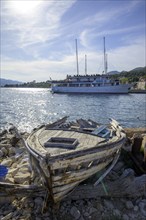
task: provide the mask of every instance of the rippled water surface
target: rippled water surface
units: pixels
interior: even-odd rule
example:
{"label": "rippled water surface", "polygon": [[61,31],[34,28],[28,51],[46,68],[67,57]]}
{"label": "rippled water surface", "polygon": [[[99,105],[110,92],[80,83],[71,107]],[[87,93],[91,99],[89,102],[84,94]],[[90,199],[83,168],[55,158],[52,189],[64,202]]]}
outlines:
{"label": "rippled water surface", "polygon": [[108,123],[108,118],[112,117],[120,122],[122,126],[127,127],[144,127],[146,124],[146,94],[136,94],[116,95],[94,94],[96,95],[70,94],[52,94],[48,89],[8,88],[1,88],[0,111],[0,124],[1,128],[7,127],[9,123],[12,123],[18,127],[22,131],[31,131],[35,127],[41,124],[48,123],[67,115],[71,121],[79,118],[90,119],[97,121],[101,123]]}

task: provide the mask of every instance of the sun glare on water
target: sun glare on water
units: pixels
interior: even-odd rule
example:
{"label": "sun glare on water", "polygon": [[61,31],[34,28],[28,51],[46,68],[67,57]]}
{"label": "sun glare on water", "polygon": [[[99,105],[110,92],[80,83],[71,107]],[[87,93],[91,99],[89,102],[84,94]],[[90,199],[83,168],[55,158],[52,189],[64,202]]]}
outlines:
{"label": "sun glare on water", "polygon": [[38,7],[42,2],[42,0],[12,0],[8,2],[9,9],[11,10],[15,13],[25,15],[30,15],[32,13],[37,12],[35,11],[39,8]]}

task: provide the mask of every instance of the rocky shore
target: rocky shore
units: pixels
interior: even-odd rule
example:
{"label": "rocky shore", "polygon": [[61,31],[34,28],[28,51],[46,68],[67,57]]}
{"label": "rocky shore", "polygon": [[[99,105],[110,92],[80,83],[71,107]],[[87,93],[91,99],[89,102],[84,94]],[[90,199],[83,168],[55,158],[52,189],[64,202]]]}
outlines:
{"label": "rocky shore", "polygon": [[[0,186],[0,219],[3,220],[50,220],[54,219],[63,220],[109,220],[129,220],[133,219],[138,220],[142,220],[146,219],[146,176],[144,164],[145,166],[145,157],[146,133],[146,129],[142,128],[136,129],[125,129],[127,134],[127,141],[117,163],[110,173],[106,177],[101,184],[106,192],[106,182],[113,182],[125,174],[132,173],[134,179],[139,176],[145,178],[145,182],[143,185],[143,194],[139,195],[136,191],[131,197],[122,196],[120,197],[105,196],[87,199],[88,198],[75,200],[70,198],[62,201],[58,210],[54,214],[52,211],[52,204],[48,202],[46,207],[47,194],[41,194],[34,195],[24,195],[14,194],[10,191],[6,197]],[[9,131],[5,130],[0,133],[0,165],[6,166],[8,168],[8,172],[5,178],[0,179],[1,183],[19,184],[25,186],[32,184],[35,184],[41,187],[41,181],[39,177],[33,177],[30,169],[28,154],[22,142],[12,130]],[[137,146],[135,151],[141,155],[142,163],[138,163],[142,168],[143,173],[137,173],[139,172],[135,167],[127,152],[132,152],[133,150],[132,146]],[[22,135],[25,140],[29,133],[23,133]],[[140,148],[143,149],[141,154]]]}

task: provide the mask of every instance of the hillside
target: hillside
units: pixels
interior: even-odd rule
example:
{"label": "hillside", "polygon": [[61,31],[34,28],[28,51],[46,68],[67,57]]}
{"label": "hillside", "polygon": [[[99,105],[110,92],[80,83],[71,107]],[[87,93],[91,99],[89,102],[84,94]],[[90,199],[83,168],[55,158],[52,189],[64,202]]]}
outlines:
{"label": "hillside", "polygon": [[116,71],[112,71],[108,72],[109,75],[118,74],[121,72],[114,70]]}
{"label": "hillside", "polygon": [[6,85],[13,85],[18,84],[22,84],[22,82],[13,80],[0,78],[0,87],[2,87]]}
{"label": "hillside", "polygon": [[115,74],[111,75],[111,78],[118,79],[123,83],[128,83],[126,82],[130,83],[135,82],[146,81],[146,67],[140,67],[136,68],[130,71],[123,71],[118,74]]}

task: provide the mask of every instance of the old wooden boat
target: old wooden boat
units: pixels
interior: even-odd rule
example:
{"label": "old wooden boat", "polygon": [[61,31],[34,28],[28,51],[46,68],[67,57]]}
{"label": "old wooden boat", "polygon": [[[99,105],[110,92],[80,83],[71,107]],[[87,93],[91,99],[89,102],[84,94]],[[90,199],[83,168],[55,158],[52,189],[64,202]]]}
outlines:
{"label": "old wooden boat", "polygon": [[33,131],[27,139],[26,144],[30,157],[31,165],[33,170],[43,179],[44,185],[48,188],[49,194],[53,202],[56,203],[60,201],[74,189],[80,183],[94,174],[101,170],[105,168],[114,161],[120,150],[125,141],[126,136],[121,126],[115,120],[111,120],[110,126],[106,127],[104,126],[100,126],[96,123],[92,121],[78,120],[77,123],[66,123],[66,117],[57,122],[44,126]]}

